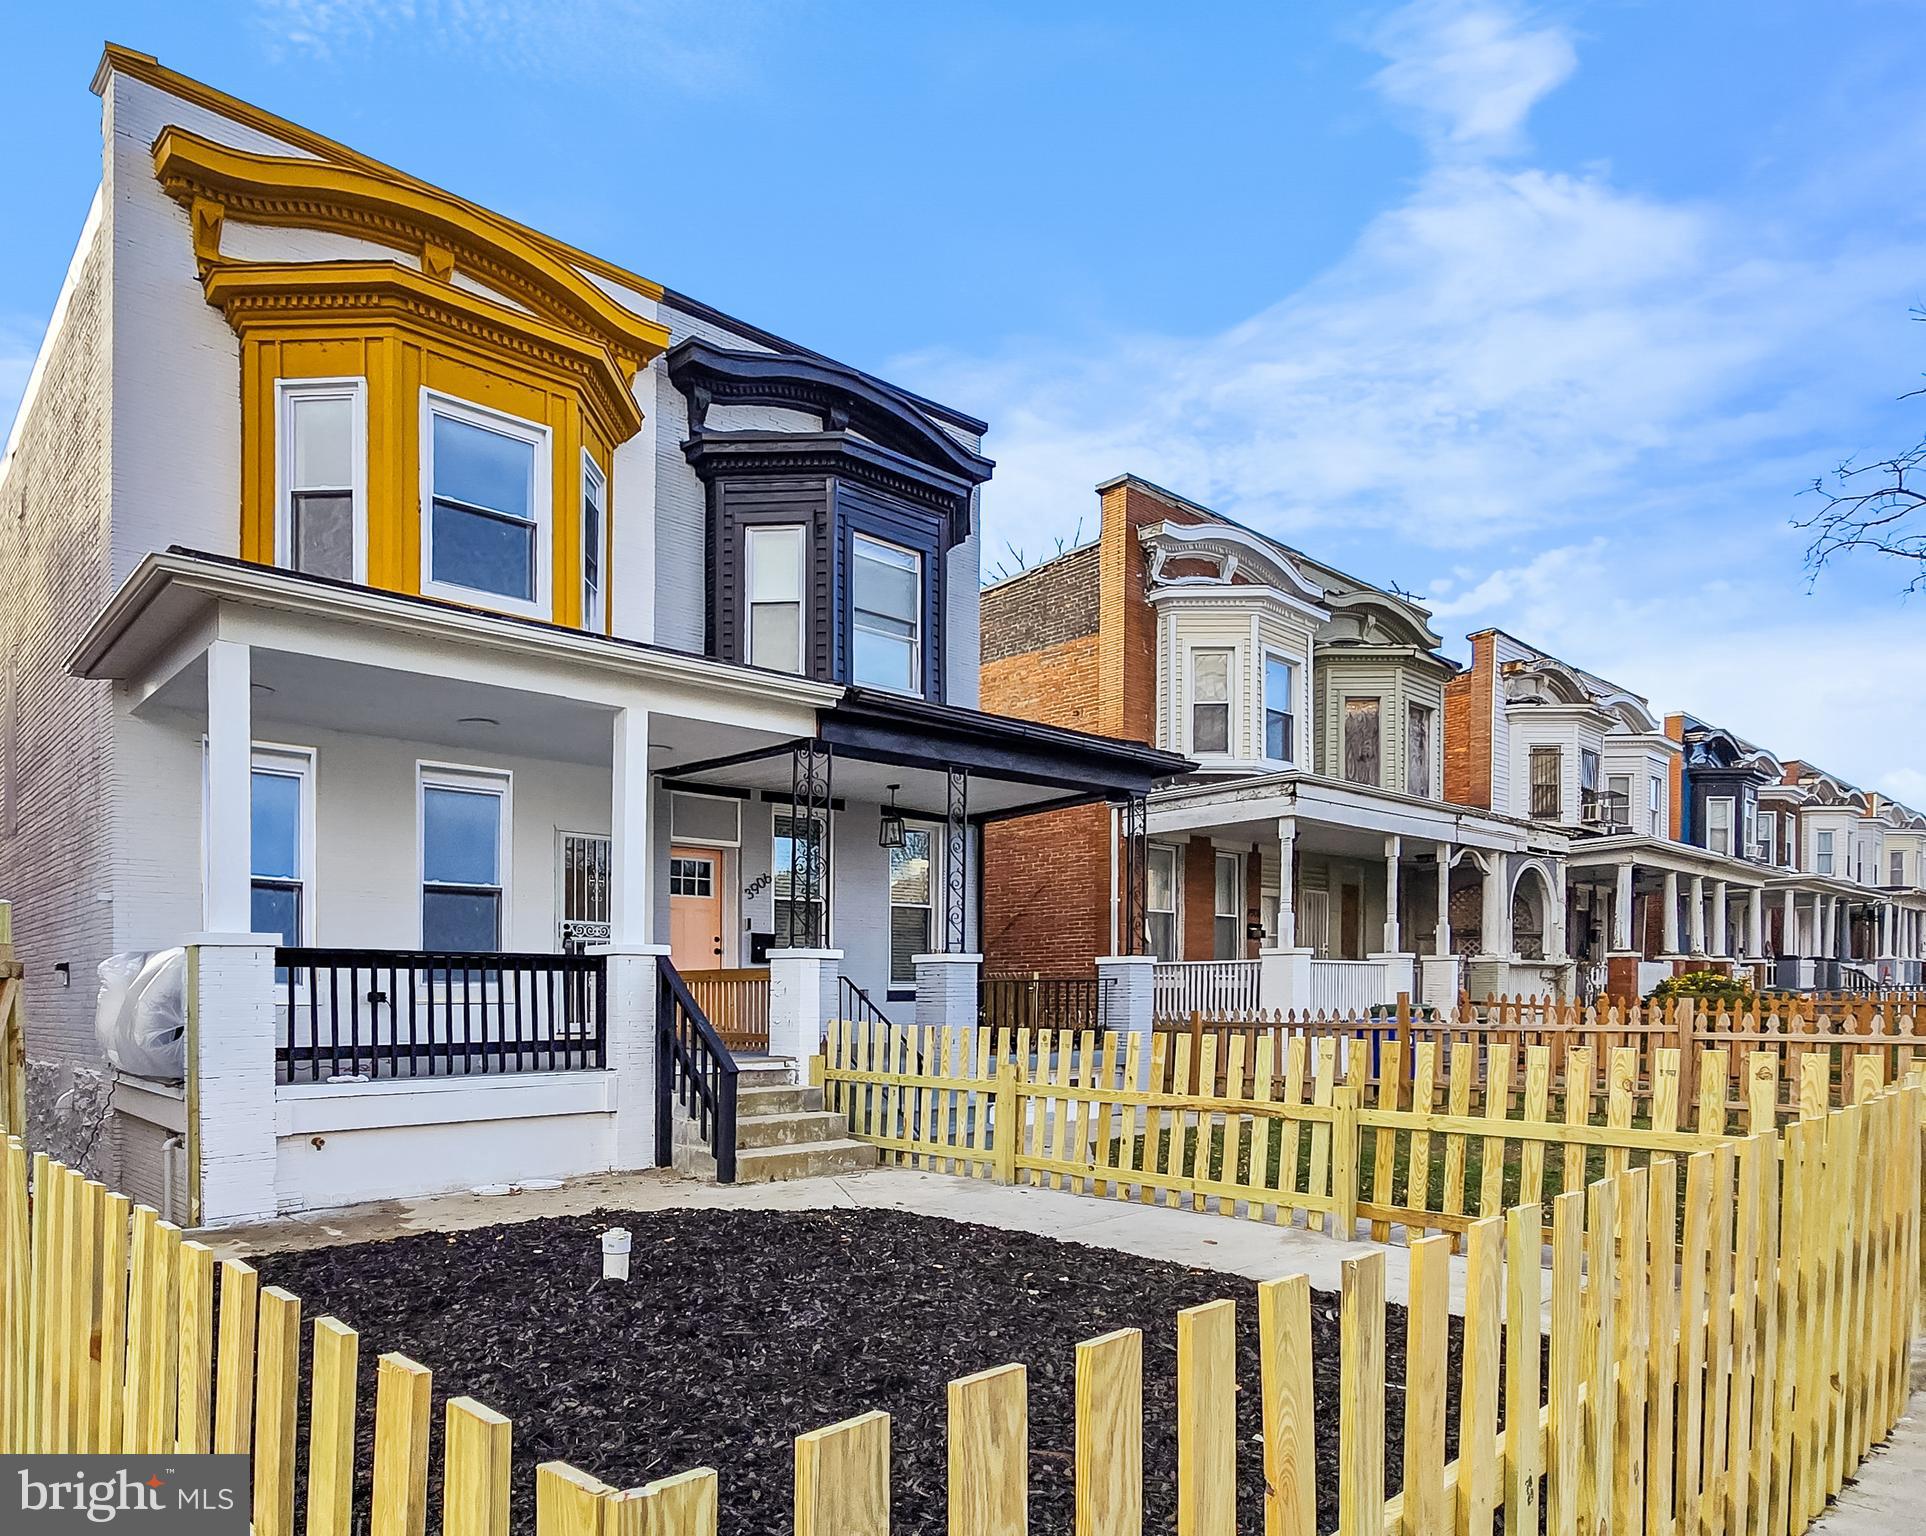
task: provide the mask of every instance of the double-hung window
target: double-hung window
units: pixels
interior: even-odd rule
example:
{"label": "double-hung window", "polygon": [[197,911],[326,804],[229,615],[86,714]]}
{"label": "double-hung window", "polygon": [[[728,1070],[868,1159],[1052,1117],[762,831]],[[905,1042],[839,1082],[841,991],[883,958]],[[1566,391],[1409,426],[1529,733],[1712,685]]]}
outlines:
{"label": "double-hung window", "polygon": [[546,529],[551,475],[544,472],[549,434],[542,426],[424,392],[424,498],[428,508],[423,543],[423,591],[465,602],[479,595],[505,610],[539,618],[548,616]]}
{"label": "double-hung window", "polygon": [[1834,832],[1829,829],[1815,830],[1815,873],[1830,875],[1834,873]]}
{"label": "double-hung window", "polygon": [[1232,655],[1230,649],[1193,649],[1190,655],[1191,668],[1190,749],[1198,753],[1227,754],[1231,749],[1230,702]]}
{"label": "double-hung window", "polygon": [[1264,695],[1265,721],[1265,756],[1271,762],[1294,763],[1294,701],[1295,669],[1290,661],[1274,653],[1265,656]]}
{"label": "double-hung window", "polygon": [[782,672],[801,673],[804,669],[802,616],[805,569],[805,529],[799,525],[752,526],[745,531],[746,659],[749,664]]}
{"label": "double-hung window", "polygon": [[304,752],[258,748],[254,755],[251,779],[251,923],[253,932],[276,934],[284,947],[304,944],[312,922],[309,894],[313,856],[312,756]]}
{"label": "double-hung window", "polygon": [[1663,783],[1659,776],[1655,774],[1648,779],[1648,794],[1649,836],[1662,837],[1666,835],[1664,790]]}
{"label": "double-hung window", "polygon": [[774,929],[778,945],[796,948],[821,948],[827,941],[827,895],[830,883],[828,831],[822,819],[779,814],[773,817],[773,865]]}
{"label": "double-hung window", "polygon": [[1598,820],[1599,792],[1599,779],[1602,765],[1599,751],[1589,747],[1581,747],[1579,753],[1579,766],[1581,819],[1592,821]]}
{"label": "double-hung window", "polygon": [[1759,861],[1769,865],[1778,864],[1777,843],[1778,820],[1776,811],[1759,811],[1755,821],[1756,850],[1754,855]]}
{"label": "double-hung window", "polygon": [[922,693],[922,557],[917,553],[859,533],[852,540],[851,680],[857,684],[916,694]]}
{"label": "double-hung window", "polygon": [[1381,785],[1381,701],[1377,698],[1346,697],[1344,701],[1343,720],[1343,767],[1345,781],[1365,785]]}
{"label": "double-hung window", "polygon": [[1715,854],[1728,855],[1732,854],[1732,842],[1734,802],[1730,797],[1713,797],[1706,800],[1706,835],[1705,846]]}
{"label": "double-hung window", "polygon": [[1244,947],[1242,940],[1243,882],[1242,875],[1243,861],[1237,853],[1217,852],[1214,863],[1213,959],[1232,960],[1241,958]]}
{"label": "double-hung window", "polygon": [[1905,883],[1905,858],[1902,850],[1892,850],[1890,854],[1890,877],[1888,883],[1894,887],[1903,887]]}
{"label": "double-hung window", "polygon": [[509,781],[506,775],[455,769],[422,769],[420,784],[420,817],[422,896],[421,915],[422,949],[433,952],[496,951],[502,949],[507,868]]}
{"label": "double-hung window", "polygon": [[1562,749],[1555,745],[1532,746],[1529,753],[1529,776],[1530,816],[1542,820],[1559,820],[1563,814],[1562,787]]}
{"label": "double-hung window", "polygon": [[1610,825],[1631,830],[1630,804],[1632,779],[1630,775],[1608,775],[1607,780],[1607,806],[1606,819]]}
{"label": "double-hung window", "polygon": [[364,380],[348,379],[277,382],[278,416],[276,563],[285,568],[349,582],[365,579],[366,468]]}
{"label": "double-hung window", "polygon": [[1412,797],[1428,799],[1432,794],[1432,748],[1435,713],[1429,706],[1413,703],[1407,706],[1406,763],[1406,793]]}
{"label": "double-hung window", "polygon": [[604,563],[606,534],[606,476],[586,450],[583,455],[582,506],[582,626],[590,631],[599,632],[605,630],[606,608]]}
{"label": "double-hung window", "polygon": [[936,949],[934,918],[938,881],[936,871],[938,837],[933,826],[906,823],[901,845],[889,849],[889,892],[890,984],[894,987],[914,987],[916,980],[914,957]]}
{"label": "double-hung window", "polygon": [[1177,849],[1170,845],[1150,844],[1147,849],[1146,896],[1147,940],[1151,954],[1160,961],[1171,962],[1177,960]]}

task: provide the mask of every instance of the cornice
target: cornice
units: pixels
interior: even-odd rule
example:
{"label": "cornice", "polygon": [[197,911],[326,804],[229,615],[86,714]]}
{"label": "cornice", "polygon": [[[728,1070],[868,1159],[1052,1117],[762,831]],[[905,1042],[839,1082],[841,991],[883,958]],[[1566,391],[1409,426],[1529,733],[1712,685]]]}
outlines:
{"label": "cornice", "polygon": [[317,160],[256,154],[226,146],[171,125],[161,131],[153,147],[156,175],[164,190],[193,215],[196,253],[203,265],[218,259],[220,226],[229,216],[272,226],[312,228],[351,235],[420,255],[425,269],[446,280],[456,267],[559,324],[579,329],[600,342],[629,374],[665,350],[670,336],[664,327],[627,309],[566,261],[516,227],[502,224],[458,199],[389,174]]}
{"label": "cornice", "polygon": [[530,363],[564,375],[581,387],[588,407],[614,442],[625,441],[641,429],[643,418],[623,370],[606,349],[589,337],[391,262],[293,263],[289,264],[217,263],[206,270],[202,283],[208,302],[220,308],[238,335],[275,325],[392,323],[457,342],[519,356]]}
{"label": "cornice", "polygon": [[806,474],[843,477],[872,485],[946,516],[952,546],[969,535],[971,484],[847,432],[828,431],[819,433],[706,432],[683,442],[684,456],[706,484],[720,477]]}
{"label": "cornice", "polygon": [[656,281],[489,210],[332,139],[165,66],[152,55],[109,42],[105,46],[90,88],[102,96],[111,73],[121,73],[241,125],[338,164],[353,166],[461,205],[481,221],[516,233],[548,249],[561,259],[660,302],[666,290]]}

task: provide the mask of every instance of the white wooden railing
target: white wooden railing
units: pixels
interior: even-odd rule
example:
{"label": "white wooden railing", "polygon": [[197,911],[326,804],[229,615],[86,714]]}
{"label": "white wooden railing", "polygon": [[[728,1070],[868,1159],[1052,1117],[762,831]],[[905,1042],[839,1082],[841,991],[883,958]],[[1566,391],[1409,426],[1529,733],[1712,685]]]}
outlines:
{"label": "white wooden railing", "polygon": [[1310,1006],[1314,1012],[1347,1014],[1358,1013],[1395,999],[1387,994],[1388,974],[1384,962],[1369,960],[1311,960]]}
{"label": "white wooden railing", "polygon": [[1259,962],[1255,960],[1159,962],[1154,971],[1154,1007],[1158,1017],[1179,1017],[1194,1011],[1209,1013],[1253,1011],[1259,1007]]}

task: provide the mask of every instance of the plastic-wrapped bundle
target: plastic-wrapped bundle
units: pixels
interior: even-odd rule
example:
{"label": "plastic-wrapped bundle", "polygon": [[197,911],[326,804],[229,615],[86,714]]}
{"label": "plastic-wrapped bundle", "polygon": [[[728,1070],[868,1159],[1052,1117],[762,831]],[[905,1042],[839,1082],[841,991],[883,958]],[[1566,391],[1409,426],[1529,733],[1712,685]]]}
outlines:
{"label": "plastic-wrapped bundle", "polygon": [[182,1080],[185,1069],[185,950],[174,948],[152,952],[129,952],[111,956],[98,967],[100,986],[96,1010],[96,1036],[102,1052],[116,1069],[138,1076],[169,1081]]}

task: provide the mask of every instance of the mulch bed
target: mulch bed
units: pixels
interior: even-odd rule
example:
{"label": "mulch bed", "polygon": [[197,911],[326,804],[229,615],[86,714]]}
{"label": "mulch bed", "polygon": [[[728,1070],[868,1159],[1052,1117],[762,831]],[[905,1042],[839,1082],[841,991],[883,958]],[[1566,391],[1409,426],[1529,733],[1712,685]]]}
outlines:
{"label": "mulch bed", "polygon": [[[902,1212],[617,1211],[262,1257],[262,1279],[302,1297],[306,1319],[332,1312],[360,1330],[364,1346],[357,1468],[364,1500],[372,1461],[373,1355],[397,1349],[434,1370],[437,1476],[442,1402],[471,1395],[514,1420],[515,1531],[532,1535],[534,1466],[558,1458],[625,1488],[702,1465],[719,1469],[723,1536],[792,1530],[793,1437],[873,1408],[892,1415],[892,1529],[936,1534],[946,1529],[946,1385],[950,1379],[1015,1360],[1029,1367],[1032,1529],[1055,1533],[1073,1530],[1074,1344],[1124,1325],[1144,1330],[1146,1528],[1175,1525],[1175,1312],[1223,1296],[1238,1302],[1239,1527],[1263,1530],[1256,1287],[1235,1276],[1029,1235]],[[1337,1297],[1312,1297],[1320,1529],[1335,1528],[1340,1376]],[[618,1224],[635,1233],[630,1283],[602,1283],[599,1233]],[[1387,1394],[1389,1488],[1398,1487],[1404,1403],[1395,1385]],[[1387,1323],[1388,1380],[1403,1381],[1404,1309],[1392,1306]],[[1451,1382],[1458,1380],[1458,1322],[1453,1318]],[[1448,1432],[1455,1455],[1455,1403]]]}

